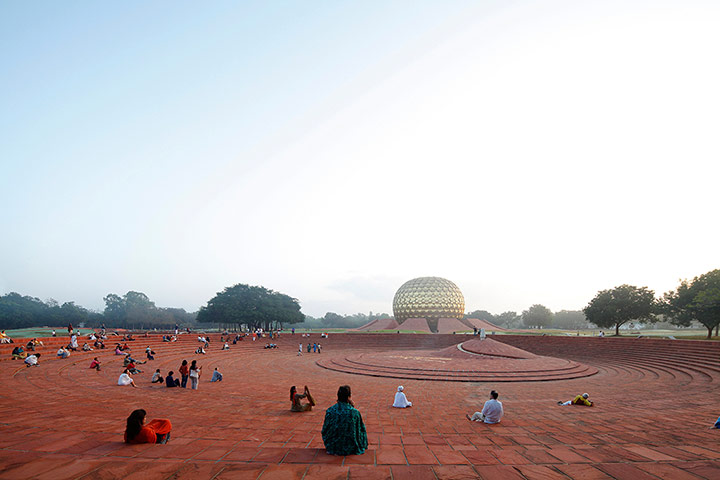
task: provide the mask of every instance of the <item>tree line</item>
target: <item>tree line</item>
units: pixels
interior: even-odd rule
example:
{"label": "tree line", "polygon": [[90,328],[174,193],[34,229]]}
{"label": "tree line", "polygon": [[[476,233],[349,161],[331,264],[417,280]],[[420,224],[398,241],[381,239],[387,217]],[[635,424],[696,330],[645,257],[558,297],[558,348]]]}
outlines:
{"label": "tree line", "polygon": [[131,291],[122,296],[111,293],[104,297],[105,307],[103,312],[89,310],[72,302],[59,303],[53,299],[43,300],[13,292],[0,296],[0,328],[5,329],[16,329],[42,326],[55,327],[64,327],[69,324],[76,325],[83,324],[89,327],[99,327],[103,325],[114,328],[171,328],[175,325],[194,326],[196,313],[190,313],[181,308],[159,308],[142,292]]}
{"label": "tree line", "polygon": [[548,308],[540,304],[535,304],[525,310],[520,314],[514,311],[508,311],[496,315],[484,310],[476,310],[465,315],[465,318],[475,318],[485,320],[502,327],[511,328],[544,328],[577,329],[586,328],[590,325],[583,311],[575,310],[562,310],[554,313]]}

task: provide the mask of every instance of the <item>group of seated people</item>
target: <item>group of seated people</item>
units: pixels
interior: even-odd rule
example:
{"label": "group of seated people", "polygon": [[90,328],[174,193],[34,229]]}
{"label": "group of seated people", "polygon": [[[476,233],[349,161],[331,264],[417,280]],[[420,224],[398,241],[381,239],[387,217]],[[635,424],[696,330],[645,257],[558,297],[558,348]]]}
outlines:
{"label": "group of seated people", "polygon": [[11,353],[12,358],[13,360],[18,359],[25,359],[27,355],[27,354],[22,346],[18,345],[19,346],[14,347]]}
{"label": "group of seated people", "polygon": [[162,340],[164,342],[177,342],[177,336],[173,335],[163,335]]}
{"label": "group of seated people", "polygon": [[94,342],[94,348],[99,349],[104,349],[105,347],[104,342],[100,339],[96,339]]}
{"label": "group of seated people", "polygon": [[60,358],[65,359],[69,357],[70,355],[70,350],[66,348],[61,346],[58,350],[56,356]]}
{"label": "group of seated people", "polygon": [[126,343],[122,345],[119,343],[117,343],[115,349],[115,354],[118,355],[129,355],[129,352],[130,348]]}
{"label": "group of seated people", "polygon": [[135,341],[135,340],[132,336],[132,334],[124,334],[122,340],[124,342],[131,341]]}
{"label": "group of seated people", "polygon": [[263,347],[266,349],[277,349],[278,347],[278,345],[273,343],[268,343]]}

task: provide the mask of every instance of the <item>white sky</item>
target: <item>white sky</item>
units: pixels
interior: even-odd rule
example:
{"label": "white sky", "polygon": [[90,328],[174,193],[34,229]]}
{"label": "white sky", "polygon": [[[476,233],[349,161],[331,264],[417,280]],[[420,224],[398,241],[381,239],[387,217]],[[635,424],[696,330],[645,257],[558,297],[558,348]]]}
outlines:
{"label": "white sky", "polygon": [[[372,14],[345,33],[309,32],[319,45],[340,44],[362,33],[373,50],[357,50],[351,62],[341,47],[321,55],[311,47],[273,82],[272,91],[254,96],[199,64],[207,88],[223,98],[211,107],[190,94],[164,98],[152,127],[132,135],[103,132],[86,148],[57,139],[49,147],[18,155],[22,145],[12,138],[0,137],[0,160],[18,175],[0,180],[2,210],[11,221],[0,241],[0,289],[101,308],[103,294],[142,290],[160,305],[196,310],[216,292],[235,283],[260,284],[298,298],[306,314],[392,311],[393,292],[405,281],[418,276],[442,276],[455,282],[465,294],[466,310],[520,311],[537,302],[555,310],[583,308],[598,290],[626,283],[653,288],[658,294],[675,287],[679,278],[692,277],[719,267],[717,205],[720,116],[720,4],[713,2],[515,2],[424,13],[383,38]],[[48,173],[31,169],[52,154],[59,158],[51,167],[52,186],[40,190],[31,179]],[[132,80],[161,96],[163,77]],[[251,80],[267,71],[226,70],[227,74]],[[402,24],[403,11],[382,12],[376,16]],[[141,101],[124,91],[118,78],[119,103]],[[60,108],[74,98],[54,100]],[[107,111],[98,120],[114,122]],[[309,72],[324,72],[322,81]]]}

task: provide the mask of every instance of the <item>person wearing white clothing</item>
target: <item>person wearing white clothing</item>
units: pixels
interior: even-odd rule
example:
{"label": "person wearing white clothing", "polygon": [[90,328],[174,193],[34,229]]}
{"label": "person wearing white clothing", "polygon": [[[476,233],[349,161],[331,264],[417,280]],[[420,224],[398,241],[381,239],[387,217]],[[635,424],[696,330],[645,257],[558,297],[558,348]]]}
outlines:
{"label": "person wearing white clothing", "polygon": [[39,353],[35,354],[32,354],[27,356],[24,361],[27,367],[34,366],[38,366],[38,358],[42,355]]}
{"label": "person wearing white clothing", "polygon": [[119,376],[118,381],[118,385],[121,386],[125,386],[130,385],[133,387],[137,388],[137,387],[134,382],[127,369]]}
{"label": "person wearing white clothing", "polygon": [[475,412],[472,417],[466,414],[466,419],[473,421],[482,421],[488,424],[494,424],[499,423],[504,413],[503,407],[501,402],[497,400],[498,396],[497,392],[493,390],[490,393],[490,400],[486,401],[481,412]]}
{"label": "person wearing white clothing", "polygon": [[403,386],[399,386],[395,395],[394,402],[392,406],[396,408],[403,408],[412,407],[412,402],[408,401],[405,394],[403,392],[404,388]]}

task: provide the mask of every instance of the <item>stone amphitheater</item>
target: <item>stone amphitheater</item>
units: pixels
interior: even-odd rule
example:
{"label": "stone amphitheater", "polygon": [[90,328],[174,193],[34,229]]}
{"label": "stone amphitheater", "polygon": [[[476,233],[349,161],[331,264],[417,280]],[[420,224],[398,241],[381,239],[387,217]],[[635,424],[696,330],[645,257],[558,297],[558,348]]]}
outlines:
{"label": "stone amphitheater", "polygon": [[[445,334],[331,334],[327,340],[314,333],[308,340],[323,344],[322,353],[297,356],[298,344],[309,341],[298,334],[280,336],[277,350],[264,350],[266,339],[239,342],[228,351],[220,351],[219,335],[213,334],[209,354],[195,356],[196,335],[183,335],[177,343],[163,343],[158,335],[130,342],[135,357],[143,358],[148,344],[157,353],[155,360],[139,367],[145,372],[134,377],[140,389],[116,386],[123,361],[110,350],[76,353],[64,361],[54,357],[58,344],[68,339],[46,338],[39,367],[28,368],[10,357],[11,345],[0,345],[1,412],[0,433],[0,479],[180,479],[433,479],[494,478],[505,479],[720,479],[720,431],[709,428],[720,413],[720,342],[648,339],[497,335],[480,342],[471,336]],[[324,452],[320,433],[325,409],[333,403],[340,384],[352,385],[354,400],[365,421],[371,446],[363,456],[331,457]],[[124,418],[135,408],[146,408],[149,418],[171,418],[174,436],[168,445],[123,445]],[[198,390],[170,389],[149,383],[154,369],[177,371],[182,360],[198,359],[205,373]],[[499,391],[506,413],[500,425],[469,423],[464,415],[480,409],[492,388]],[[289,386],[309,386],[318,404],[313,411],[299,414],[289,412]],[[595,407],[559,407],[556,402],[589,391]],[[414,405],[411,409],[393,409],[390,405],[400,383]],[[225,376],[223,383],[208,382],[215,366]],[[103,362],[100,373],[87,368],[94,355]]]}

